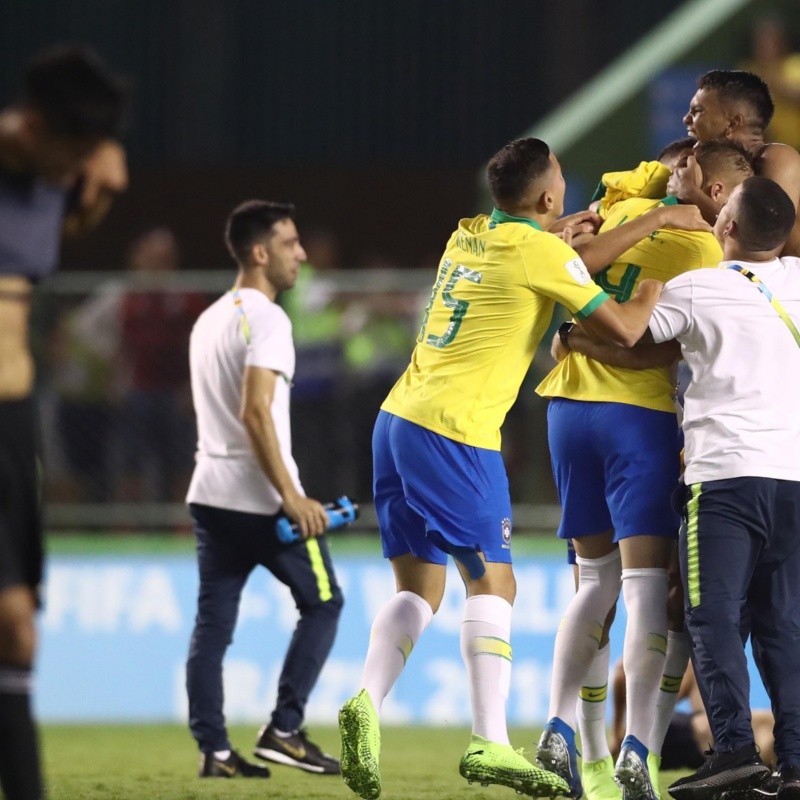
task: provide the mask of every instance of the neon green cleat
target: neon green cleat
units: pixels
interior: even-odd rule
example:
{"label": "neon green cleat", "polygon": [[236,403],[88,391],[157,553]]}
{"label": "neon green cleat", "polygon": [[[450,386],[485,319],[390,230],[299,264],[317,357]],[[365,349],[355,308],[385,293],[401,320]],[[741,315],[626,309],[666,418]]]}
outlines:
{"label": "neon green cleat", "polygon": [[660,781],[660,774],[661,756],[649,751],[647,759],[647,765],[650,776],[652,787],[657,800],[661,800]]}
{"label": "neon green cleat", "polygon": [[381,794],[381,784],[379,766],[381,743],[379,720],[368,692],[363,688],[358,694],[344,703],[339,712],[339,727],[342,744],[341,749],[341,774],[347,786],[364,800],[374,800]]}
{"label": "neon green cleat", "polygon": [[473,734],[469,746],[461,759],[459,768],[460,774],[470,782],[477,782],[484,786],[495,784],[510,787],[519,793],[535,797],[554,797],[569,794],[569,788],[566,782],[556,774],[534,765],[510,745],[499,744]]}
{"label": "neon green cleat", "polygon": [[610,755],[604,758],[594,761],[584,761],[582,765],[582,780],[585,800],[621,800],[621,792],[614,780],[614,762]]}

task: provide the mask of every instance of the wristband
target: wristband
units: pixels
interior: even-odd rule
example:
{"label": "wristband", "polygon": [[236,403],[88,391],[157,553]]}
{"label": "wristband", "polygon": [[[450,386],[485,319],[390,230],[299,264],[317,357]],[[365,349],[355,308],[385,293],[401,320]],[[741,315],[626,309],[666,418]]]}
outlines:
{"label": "wristband", "polygon": [[558,329],[558,335],[562,344],[567,350],[571,350],[568,339],[570,333],[575,326],[575,322],[568,321],[563,323],[562,323]]}

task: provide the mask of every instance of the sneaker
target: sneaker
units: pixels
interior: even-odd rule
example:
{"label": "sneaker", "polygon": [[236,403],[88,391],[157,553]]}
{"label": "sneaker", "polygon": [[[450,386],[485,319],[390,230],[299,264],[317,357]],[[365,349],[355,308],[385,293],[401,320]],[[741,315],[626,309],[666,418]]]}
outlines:
{"label": "sneaker", "polygon": [[774,772],[759,785],[750,788],[738,789],[735,788],[724,792],[720,795],[720,800],[776,800],[778,791],[781,783],[781,777],[779,773]]}
{"label": "sneaker", "polygon": [[309,740],[307,732],[303,729],[284,737],[277,734],[273,725],[266,725],[261,729],[253,753],[259,758],[265,760],[299,768],[309,772],[320,774],[340,774],[340,768],[339,761],[332,756],[323,752],[319,746]]}
{"label": "sneaker", "polygon": [[559,718],[554,716],[547,724],[537,744],[536,762],[541,767],[560,776],[567,784],[569,788],[568,797],[577,799],[583,795],[583,789],[577,765],[578,752],[575,743],[575,731]]}
{"label": "sneaker", "polygon": [[200,767],[198,773],[200,777],[232,778],[236,777],[265,779],[270,777],[270,770],[266,767],[252,764],[244,759],[236,751],[232,751],[226,760],[218,759],[213,753],[205,753],[201,755]]}
{"label": "sneaker", "polygon": [[614,778],[622,793],[622,800],[655,800],[656,795],[652,783],[648,766],[649,751],[635,736],[629,735],[623,740],[619,756],[615,765]]}
{"label": "sneaker", "polygon": [[469,783],[478,782],[484,787],[493,784],[506,786],[515,789],[518,793],[536,797],[552,797],[568,795],[569,787],[558,775],[536,766],[525,759],[521,752],[516,750],[510,745],[499,744],[473,734],[469,746],[460,760],[459,772]]}
{"label": "sneaker", "polygon": [[379,796],[381,791],[381,782],[379,768],[381,741],[378,717],[368,692],[363,688],[357,695],[344,703],[339,712],[339,729],[342,743],[341,752],[341,774],[349,788],[365,800],[373,800]]}
{"label": "sneaker", "polygon": [[581,772],[585,800],[621,800],[621,792],[614,780],[614,763],[610,755],[604,758],[594,761],[583,761]]}
{"label": "sneaker", "polygon": [[782,768],[780,774],[776,792],[778,800],[800,800],[800,767],[791,765]]}
{"label": "sneaker", "polygon": [[693,773],[674,782],[668,788],[670,795],[677,800],[706,800],[731,790],[747,789],[759,786],[769,777],[771,771],[761,760],[754,744],[750,743],[731,752],[708,751],[706,760],[702,766]]}
{"label": "sneaker", "polygon": [[650,777],[651,783],[656,800],[661,800],[660,781],[660,776],[661,756],[652,752],[648,752],[647,761],[647,766]]}

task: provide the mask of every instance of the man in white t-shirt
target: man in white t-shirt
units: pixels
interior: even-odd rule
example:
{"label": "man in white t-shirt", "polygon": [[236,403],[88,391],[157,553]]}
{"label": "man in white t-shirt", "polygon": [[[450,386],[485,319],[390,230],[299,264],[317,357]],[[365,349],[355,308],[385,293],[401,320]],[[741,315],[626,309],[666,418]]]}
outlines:
{"label": "man in white t-shirt", "polygon": [[[300,615],[280,675],[276,708],[260,732],[253,752],[260,758],[321,774],[339,774],[339,762],[310,741],[302,726],[306,703],[333,644],[343,600],[323,534],[329,524],[322,504],[305,496],[291,450],[289,403],[295,358],[290,320],[275,301],[279,292],[293,287],[300,263],[306,258],[293,218],[293,205],[251,200],[238,206],[227,219],[225,242],[239,269],[233,289],[207,308],[195,323],[190,342],[191,383],[198,430],[196,464],[187,499],[195,525],[200,581],[197,615],[187,664],[190,728],[202,753],[200,777],[270,777],[269,769],[248,762],[232,749],[226,730],[223,709],[222,663],[235,626],[242,589],[251,571],[260,564],[290,588]],[[302,539],[288,545],[279,541],[274,525],[281,512],[297,523]]]}
{"label": "man in white t-shirt", "polygon": [[676,339],[693,376],[686,391],[683,426],[685,438],[685,494],[679,546],[684,587],[686,626],[691,638],[693,666],[714,737],[714,749],[698,771],[675,782],[668,788],[675,800],[709,800],[724,792],[761,785],[770,773],[754,745],[749,700],[749,678],[742,636],[752,634],[753,651],[775,711],[775,749],[780,777],[777,790],[779,800],[800,798],[800,482],[800,417],[797,407],[800,385],[800,258],[778,257],[795,221],[795,206],[779,185],[764,177],[751,177],[734,190],[714,226],[725,256],[718,268],[691,271],[667,282],[648,325],[654,342],[628,352],[593,345],[581,331],[569,334],[568,347],[605,361],[626,366],[652,366],[661,347],[669,360]]}

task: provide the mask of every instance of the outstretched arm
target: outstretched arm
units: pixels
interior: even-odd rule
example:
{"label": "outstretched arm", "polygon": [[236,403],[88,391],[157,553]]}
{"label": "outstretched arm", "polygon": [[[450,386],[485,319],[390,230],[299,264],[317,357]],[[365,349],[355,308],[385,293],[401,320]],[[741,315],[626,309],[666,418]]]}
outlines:
{"label": "outstretched arm", "polygon": [[577,323],[566,333],[556,333],[551,344],[551,354],[556,361],[562,361],[570,351],[580,353],[600,362],[611,366],[635,369],[642,369],[673,365],[681,356],[680,344],[676,340],[660,343],[653,343],[648,330],[634,347],[628,348],[593,341]]}

